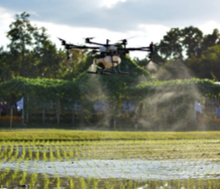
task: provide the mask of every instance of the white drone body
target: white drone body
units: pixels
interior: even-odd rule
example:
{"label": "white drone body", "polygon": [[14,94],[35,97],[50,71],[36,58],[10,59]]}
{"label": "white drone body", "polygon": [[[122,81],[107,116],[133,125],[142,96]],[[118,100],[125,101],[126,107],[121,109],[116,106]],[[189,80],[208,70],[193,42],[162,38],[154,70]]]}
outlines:
{"label": "white drone body", "polygon": [[[103,53],[103,56],[99,56],[94,59],[94,63],[95,63],[97,67],[104,69],[108,69],[116,66],[120,64],[121,62],[121,58],[116,53],[117,49],[118,48],[114,46],[110,46],[106,48],[107,47],[102,46],[101,45],[99,49],[101,53]],[[108,52],[106,53],[112,53],[111,57],[110,55],[104,55],[104,53]]]}
{"label": "white drone body", "polygon": [[[94,62],[97,66],[98,67],[100,67],[104,69],[108,69],[112,67],[113,65],[114,67],[121,63],[121,58],[117,55],[112,56],[114,57],[108,56],[103,57],[105,58],[96,58],[95,57]],[[117,62],[119,63],[116,63]]]}

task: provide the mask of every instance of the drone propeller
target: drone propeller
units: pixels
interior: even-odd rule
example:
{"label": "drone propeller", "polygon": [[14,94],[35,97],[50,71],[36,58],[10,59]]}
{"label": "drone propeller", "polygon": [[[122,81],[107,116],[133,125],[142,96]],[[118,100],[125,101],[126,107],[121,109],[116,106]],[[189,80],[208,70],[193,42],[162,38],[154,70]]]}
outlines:
{"label": "drone propeller", "polygon": [[123,52],[124,50],[123,54],[126,58],[126,54],[130,53],[128,52],[130,51],[126,49],[127,41],[127,39],[121,39],[123,40],[119,40],[117,41],[121,41],[121,46],[122,44],[124,49]]}
{"label": "drone propeller", "polygon": [[121,41],[122,46],[123,45],[127,45],[127,39],[121,39],[123,40],[119,40],[117,41]]}
{"label": "drone propeller", "polygon": [[122,44],[125,43],[127,44],[127,40],[135,37],[136,36],[131,36],[131,37],[119,40],[117,41],[122,41]]}
{"label": "drone propeller", "polygon": [[58,39],[63,43],[61,44],[65,46],[66,45],[66,41],[58,37]]}
{"label": "drone propeller", "polygon": [[86,37],[88,38],[83,38],[85,39],[85,43],[90,43],[90,40],[94,39],[96,37]]}

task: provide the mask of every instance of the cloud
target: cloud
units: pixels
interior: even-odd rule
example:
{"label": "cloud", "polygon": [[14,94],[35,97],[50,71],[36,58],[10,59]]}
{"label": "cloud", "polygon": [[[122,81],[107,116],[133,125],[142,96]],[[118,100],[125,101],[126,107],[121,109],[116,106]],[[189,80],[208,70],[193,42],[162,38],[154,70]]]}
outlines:
{"label": "cloud", "polygon": [[103,0],[101,4],[100,3],[100,7],[103,7],[112,8],[118,3],[122,2],[126,2],[126,0],[110,0],[112,1],[107,0]]}
{"label": "cloud", "polygon": [[74,27],[81,27],[104,28],[113,31],[118,31],[123,32],[137,28],[141,24],[165,25],[168,27],[181,27],[199,24],[212,20],[219,23],[220,14],[218,8],[220,5],[220,1],[214,1],[211,3],[207,0],[186,0],[182,1],[170,0],[159,0],[155,1],[149,0],[111,0],[113,1],[105,0],[68,0],[64,1],[58,0],[49,0],[45,1],[39,0],[31,0],[33,1],[25,0],[20,1],[14,0],[9,0],[5,1],[1,1],[0,6],[19,12],[26,11],[30,13],[33,12],[32,19],[36,21],[44,21],[68,25]]}
{"label": "cloud", "polygon": [[4,46],[6,47],[5,43],[6,44],[9,44],[9,39],[7,39],[6,34],[9,29],[9,26],[10,24],[13,20],[13,14],[9,12],[4,8],[0,7],[0,27],[1,25],[0,30],[0,46]]}
{"label": "cloud", "polygon": [[204,34],[211,34],[215,28],[220,29],[220,23],[216,22],[218,21],[211,20],[209,21],[201,24],[195,25],[195,26],[202,30]]}

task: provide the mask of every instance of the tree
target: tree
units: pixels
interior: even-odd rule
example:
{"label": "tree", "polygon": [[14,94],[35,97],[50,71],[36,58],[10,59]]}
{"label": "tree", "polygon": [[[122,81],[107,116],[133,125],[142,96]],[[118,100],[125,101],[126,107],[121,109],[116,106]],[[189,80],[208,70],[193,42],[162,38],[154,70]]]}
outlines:
{"label": "tree", "polygon": [[214,29],[212,34],[205,35],[201,45],[202,51],[206,51],[209,47],[215,46],[216,44],[220,44],[220,36],[219,31],[218,29]]}
{"label": "tree", "polygon": [[203,40],[203,34],[201,30],[195,27],[191,26],[189,27],[187,27],[181,30],[182,35],[181,40],[182,45],[186,51],[187,58],[188,57],[190,57],[191,52],[194,55],[198,55],[198,53],[201,47],[201,44]]}
{"label": "tree", "polygon": [[180,29],[178,28],[172,28],[163,38],[161,41],[159,46],[164,47],[160,49],[159,50],[160,54],[164,56],[164,59],[183,59],[183,57],[182,53],[183,49],[181,40],[182,34]]}
{"label": "tree", "polygon": [[12,67],[18,70],[14,70],[19,72],[21,76],[25,77],[27,72],[26,66],[28,63],[26,57],[29,56],[30,52],[30,48],[33,44],[33,32],[37,30],[37,28],[31,25],[29,20],[28,19],[29,15],[25,12],[20,15],[16,15],[16,20],[10,24],[10,31],[7,32],[7,36],[11,41],[11,42],[8,46],[10,49],[11,54],[13,57],[13,61],[11,62],[13,65]]}
{"label": "tree", "polygon": [[12,75],[12,72],[8,63],[9,60],[10,62],[10,54],[6,51],[3,50],[3,47],[1,47],[0,50],[0,77],[1,75],[0,79],[0,83],[1,82],[11,79]]}
{"label": "tree", "polygon": [[9,52],[12,60],[8,63],[11,69],[15,76],[20,76],[32,78],[40,77],[41,78],[63,78],[64,74],[63,70],[68,68],[68,66],[63,65],[65,57],[65,53],[61,50],[58,51],[55,45],[49,40],[49,36],[46,33],[46,28],[42,27],[38,29],[36,26],[32,26],[29,20],[29,14],[25,12],[20,15],[16,15],[15,21],[10,24],[10,29],[7,33],[7,37],[9,38],[11,42],[8,46],[10,50]]}
{"label": "tree", "polygon": [[93,61],[92,58],[91,54],[86,50],[81,50],[75,49],[70,52],[71,59],[67,61],[64,61],[65,69],[63,69],[63,73],[64,71],[65,73],[63,78],[65,79],[72,80],[72,79],[77,77],[91,66]]}
{"label": "tree", "polygon": [[220,80],[220,45],[216,45],[211,47],[209,47],[205,52],[204,50],[200,57],[192,56],[188,59],[186,61],[186,65],[194,72],[195,76],[195,77],[202,78],[206,78],[211,79]]}
{"label": "tree", "polygon": [[61,68],[64,62],[65,58],[65,54],[62,50],[57,50],[56,45],[52,43],[49,39],[49,37],[46,33],[46,29],[43,27],[34,32],[34,37],[35,41],[34,42],[34,46],[32,52],[35,65],[34,65],[38,71],[36,77],[45,78],[62,78],[63,74],[61,71]]}

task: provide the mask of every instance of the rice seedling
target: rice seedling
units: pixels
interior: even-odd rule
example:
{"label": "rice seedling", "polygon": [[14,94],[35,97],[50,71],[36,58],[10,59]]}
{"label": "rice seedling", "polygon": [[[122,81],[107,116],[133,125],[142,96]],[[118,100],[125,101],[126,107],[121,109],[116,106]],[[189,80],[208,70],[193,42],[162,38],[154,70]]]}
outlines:
{"label": "rice seedling", "polygon": [[[31,187],[36,186],[40,181],[42,188],[49,188],[53,185],[55,187],[63,187],[67,182],[69,188],[85,187],[88,188],[100,188],[100,186],[105,186],[102,188],[130,188],[148,184],[150,188],[158,187],[165,188],[175,186],[174,188],[201,188],[205,185],[212,188],[219,188],[219,173],[220,167],[218,163],[220,157],[218,150],[220,145],[218,140],[201,140],[193,141],[187,140],[167,141],[142,141],[104,141],[56,142],[42,142],[38,141],[32,142],[25,142],[21,141],[16,144],[4,141],[0,145],[1,152],[0,155],[0,185],[9,185],[18,182],[21,184],[28,182]],[[195,178],[192,181],[191,177]]]}

